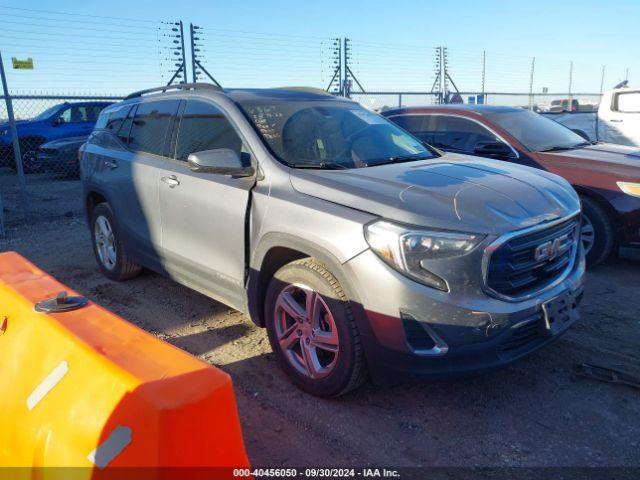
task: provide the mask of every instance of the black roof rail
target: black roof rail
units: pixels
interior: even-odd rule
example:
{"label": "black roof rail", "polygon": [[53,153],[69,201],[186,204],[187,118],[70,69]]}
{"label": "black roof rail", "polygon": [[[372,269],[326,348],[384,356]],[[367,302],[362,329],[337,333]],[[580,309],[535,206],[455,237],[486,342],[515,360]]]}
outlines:
{"label": "black roof rail", "polygon": [[143,95],[151,93],[159,92],[163,93],[169,90],[187,90],[208,89],[220,92],[224,90],[220,87],[212,84],[206,83],[182,83],[180,84],[166,85],[164,86],[153,88],[137,91],[130,94],[125,97],[124,100],[140,97]]}

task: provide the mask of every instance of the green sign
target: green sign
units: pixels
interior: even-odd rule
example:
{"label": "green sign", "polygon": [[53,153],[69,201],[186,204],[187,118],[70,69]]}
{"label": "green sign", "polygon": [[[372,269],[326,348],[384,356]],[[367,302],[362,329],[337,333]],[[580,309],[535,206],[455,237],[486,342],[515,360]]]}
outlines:
{"label": "green sign", "polygon": [[12,57],[12,62],[14,70],[15,69],[22,69],[33,70],[34,66],[33,59],[31,58],[27,58],[26,60],[22,60],[15,58],[17,57]]}

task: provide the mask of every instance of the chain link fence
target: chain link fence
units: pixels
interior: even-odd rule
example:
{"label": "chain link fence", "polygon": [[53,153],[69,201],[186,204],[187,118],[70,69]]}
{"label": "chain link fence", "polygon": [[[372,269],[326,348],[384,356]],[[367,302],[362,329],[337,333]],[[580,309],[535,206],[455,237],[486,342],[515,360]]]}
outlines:
{"label": "chain link fence", "polygon": [[121,97],[113,95],[77,96],[51,96],[19,95],[10,98],[13,110],[20,154],[20,160],[16,157],[13,143],[12,130],[8,122],[7,98],[3,96],[0,105],[0,195],[2,203],[4,223],[9,225],[29,219],[34,220],[63,215],[76,215],[82,210],[79,176],[79,149],[91,132],[101,110]]}
{"label": "chain link fence", "polygon": [[[78,150],[91,131],[101,109],[132,91],[173,82],[194,81],[219,81],[226,87],[312,86],[350,97],[375,112],[397,107],[452,103],[516,106],[542,112],[579,112],[581,125],[593,121],[602,92],[629,78],[629,69],[619,65],[601,65],[596,62],[579,63],[551,58],[518,56],[475,50],[450,49],[444,46],[373,42],[346,38],[331,38],[227,29],[214,24],[184,24],[180,20],[162,21],[40,10],[0,5],[0,34],[7,84],[1,93],[12,97],[17,143],[14,149],[6,97],[0,103],[0,225],[61,215],[74,215],[82,211],[79,175]],[[46,85],[49,94],[33,94]],[[110,94],[96,94],[109,89]]]}

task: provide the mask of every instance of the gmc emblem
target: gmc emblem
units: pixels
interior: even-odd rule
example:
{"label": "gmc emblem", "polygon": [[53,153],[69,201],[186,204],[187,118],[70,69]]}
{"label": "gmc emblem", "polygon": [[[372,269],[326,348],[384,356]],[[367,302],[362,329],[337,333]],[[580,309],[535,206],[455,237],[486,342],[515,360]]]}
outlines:
{"label": "gmc emblem", "polygon": [[555,239],[548,241],[537,246],[534,253],[534,260],[539,261],[552,260],[569,249],[571,248],[572,242],[569,237],[569,234],[565,234]]}

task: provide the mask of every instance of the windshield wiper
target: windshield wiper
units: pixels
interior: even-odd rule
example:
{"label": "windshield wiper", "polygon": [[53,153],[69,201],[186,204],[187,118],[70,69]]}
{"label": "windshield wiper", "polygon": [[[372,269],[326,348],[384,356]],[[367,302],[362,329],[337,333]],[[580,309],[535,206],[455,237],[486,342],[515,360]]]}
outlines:
{"label": "windshield wiper", "polygon": [[564,146],[566,147],[559,146],[556,146],[545,149],[539,151],[542,152],[550,152],[565,151],[575,149],[573,148],[577,148],[573,146]]}
{"label": "windshield wiper", "polygon": [[293,163],[289,163],[288,166],[293,168],[304,169],[323,169],[330,170],[347,169],[351,168],[341,163],[333,162],[321,162],[319,163],[298,163],[300,164]]}
{"label": "windshield wiper", "polygon": [[540,150],[540,152],[547,152],[564,151],[571,150],[579,148],[586,146],[593,145],[593,142],[589,141],[585,141],[571,146],[557,146],[551,147],[547,149]]}
{"label": "windshield wiper", "polygon": [[388,157],[380,161],[372,162],[367,163],[368,166],[375,166],[389,164],[407,162],[421,160],[430,159],[434,157],[428,153],[417,153],[419,154],[404,155],[394,156]]}

